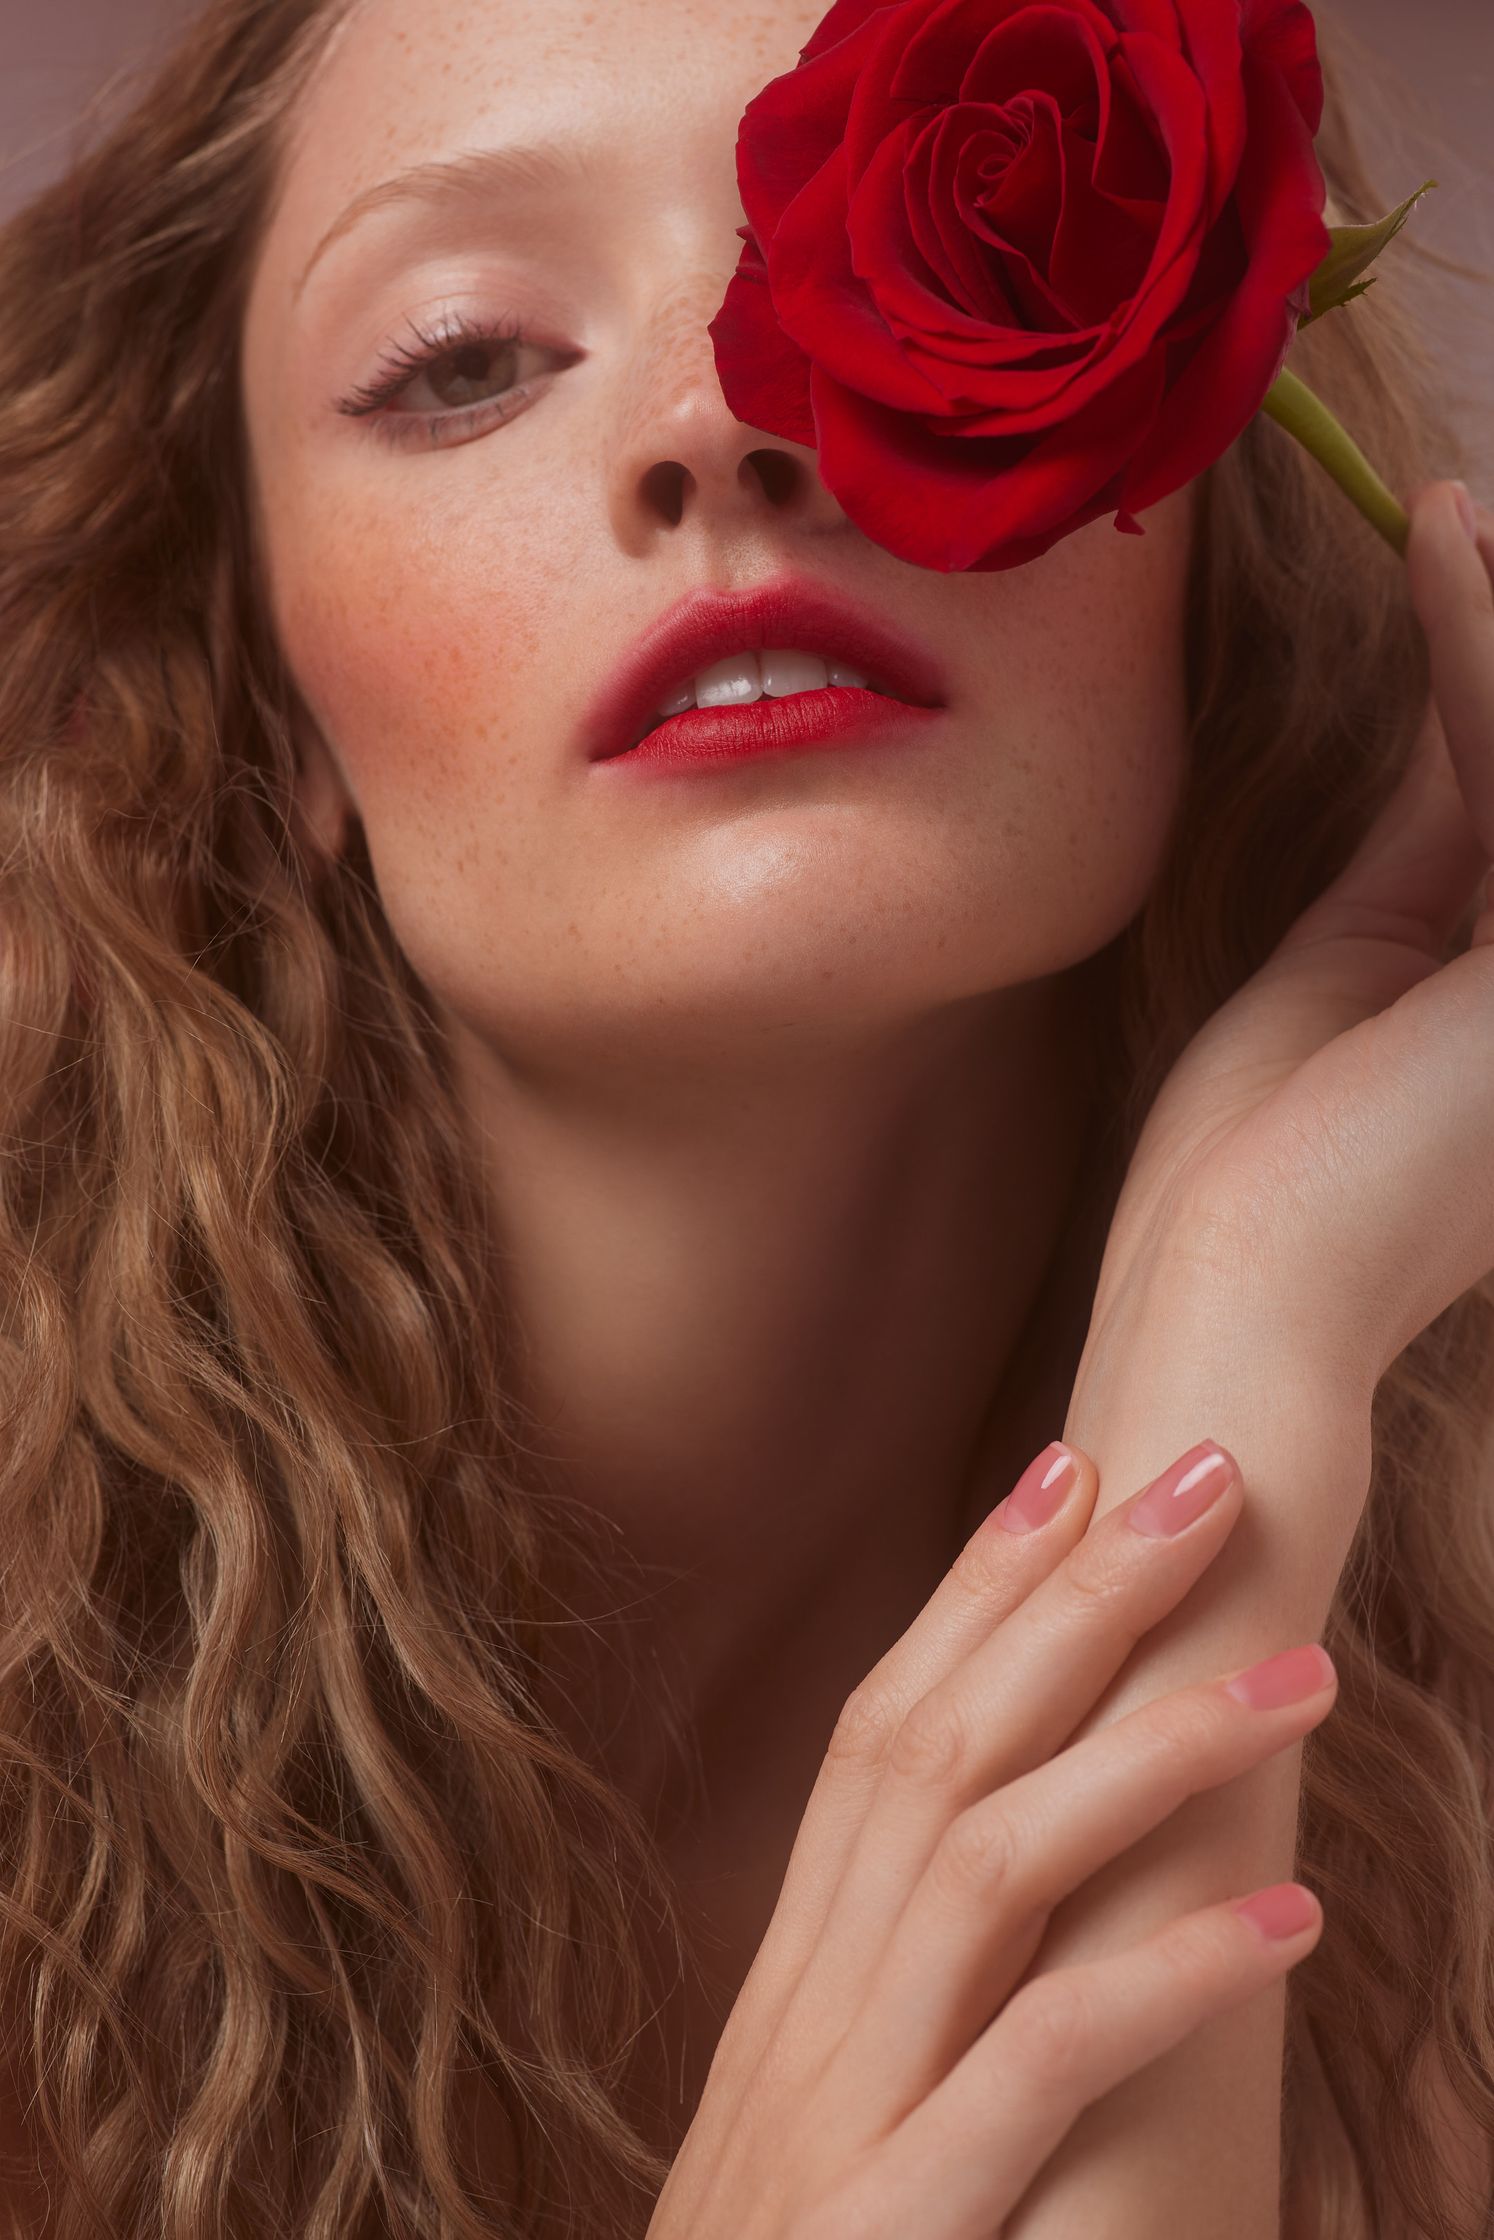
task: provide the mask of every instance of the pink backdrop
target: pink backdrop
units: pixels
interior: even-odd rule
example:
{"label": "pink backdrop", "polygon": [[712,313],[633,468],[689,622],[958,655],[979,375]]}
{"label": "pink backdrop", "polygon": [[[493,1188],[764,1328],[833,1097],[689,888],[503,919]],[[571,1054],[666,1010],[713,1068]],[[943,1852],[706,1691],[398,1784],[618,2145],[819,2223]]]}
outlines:
{"label": "pink backdrop", "polygon": [[[1321,0],[1325,47],[1342,22],[1352,25],[1352,38],[1390,55],[1396,67],[1390,100],[1361,103],[1365,150],[1390,199],[1433,176],[1440,187],[1420,204],[1412,222],[1424,243],[1494,271],[1494,0]],[[190,8],[193,0],[0,0],[0,212],[61,166],[77,107],[114,71],[140,60]],[[1458,367],[1465,428],[1478,460],[1481,494],[1494,497],[1494,283],[1484,286],[1436,275],[1439,338]]]}

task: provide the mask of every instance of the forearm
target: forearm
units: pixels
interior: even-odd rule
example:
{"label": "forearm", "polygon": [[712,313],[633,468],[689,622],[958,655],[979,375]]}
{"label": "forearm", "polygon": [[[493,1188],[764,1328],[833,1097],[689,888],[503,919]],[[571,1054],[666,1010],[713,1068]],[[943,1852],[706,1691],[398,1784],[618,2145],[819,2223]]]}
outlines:
{"label": "forearm", "polygon": [[[1156,1697],[1321,1635],[1369,1479],[1369,1415],[1313,1384],[1301,1361],[1233,1339],[1208,1366],[1207,1320],[1186,1330],[1159,1371],[1108,1390],[1081,1375],[1064,1433],[1093,1456],[1101,1472],[1096,1517],[1122,1501],[1202,1436],[1220,1439],[1242,1467],[1247,1502],[1230,1540],[1177,1611],[1146,1635],[1076,1735],[1104,1726]],[[1285,1983],[1209,2023],[1083,2113],[1003,2230],[1006,2240],[1155,2240],[1158,2233],[1187,2234],[1190,2240],[1277,2240]],[[1131,1946],[1179,1915],[1294,1875],[1301,1745],[1218,1790],[1201,1792],[1058,1908],[1028,1976]]]}

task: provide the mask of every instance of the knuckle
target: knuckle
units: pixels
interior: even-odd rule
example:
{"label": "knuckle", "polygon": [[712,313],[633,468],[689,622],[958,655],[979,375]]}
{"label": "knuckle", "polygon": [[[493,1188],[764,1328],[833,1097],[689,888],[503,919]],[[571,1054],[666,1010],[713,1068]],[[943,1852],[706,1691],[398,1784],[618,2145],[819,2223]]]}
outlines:
{"label": "knuckle", "polygon": [[901,1723],[898,1708],[886,1690],[870,1676],[861,1682],[844,1702],[826,1750],[827,1762],[857,1770],[874,1768],[884,1763]]}
{"label": "knuckle", "polygon": [[1124,1612],[1134,1590],[1130,1570],[1101,1541],[1085,1546],[1082,1559],[1071,1563],[1066,1570],[1065,1589],[1071,1604],[1082,1622],[1111,1626]]}
{"label": "knuckle", "polygon": [[1148,1756],[1166,1761],[1176,1758],[1196,1759],[1211,1754],[1226,1737],[1230,1727],[1225,1704],[1214,1691],[1186,1688],[1165,1695],[1147,1707],[1141,1717]]}
{"label": "knuckle", "polygon": [[941,1788],[954,1786],[967,1759],[969,1747],[965,1724],[953,1700],[936,1692],[917,1701],[899,1726],[889,1749],[887,1765],[892,1773],[920,1788]]}
{"label": "knuckle", "polygon": [[1235,1975],[1239,1954],[1239,1940],[1230,1933],[1233,1926],[1216,1908],[1175,1920],[1162,1932],[1159,1940],[1165,1959],[1180,1978],[1194,1988],[1204,1988]]}
{"label": "knuckle", "polygon": [[1015,1874],[1021,1850],[1018,1834],[1007,1811],[992,1809],[988,1799],[964,1810],[951,1819],[936,1845],[928,1871],[936,1887],[960,1904],[972,1896],[984,1899],[1009,1885]]}
{"label": "knuckle", "polygon": [[954,1558],[949,1574],[963,1595],[982,1607],[993,1599],[1006,1571],[1005,1551],[996,1544],[1003,1540],[1010,1542],[1011,1536],[1004,1533],[978,1530],[968,1539]]}
{"label": "knuckle", "polygon": [[1085,1979],[1075,1972],[1059,1972],[1021,1989],[1009,2002],[1002,2019],[1003,2034],[1009,2036],[1009,2052],[1022,2073],[1040,2088],[1050,2090],[1079,2083],[1085,2073],[1098,2032],[1094,1996]]}

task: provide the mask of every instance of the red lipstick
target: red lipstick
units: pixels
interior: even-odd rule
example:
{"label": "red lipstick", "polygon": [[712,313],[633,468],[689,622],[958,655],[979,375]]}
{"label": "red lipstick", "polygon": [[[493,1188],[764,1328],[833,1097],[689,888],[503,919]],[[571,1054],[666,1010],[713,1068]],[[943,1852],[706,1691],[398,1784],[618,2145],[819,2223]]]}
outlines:
{"label": "red lipstick", "polygon": [[[581,727],[584,751],[593,762],[713,764],[751,753],[863,739],[921,726],[948,703],[944,670],[929,649],[820,584],[786,575],[739,592],[693,591],[647,629],[589,709]],[[701,671],[732,653],[766,649],[796,649],[856,669],[868,678],[868,687],[842,686],[725,706],[693,707],[663,719],[657,713],[669,696]]]}

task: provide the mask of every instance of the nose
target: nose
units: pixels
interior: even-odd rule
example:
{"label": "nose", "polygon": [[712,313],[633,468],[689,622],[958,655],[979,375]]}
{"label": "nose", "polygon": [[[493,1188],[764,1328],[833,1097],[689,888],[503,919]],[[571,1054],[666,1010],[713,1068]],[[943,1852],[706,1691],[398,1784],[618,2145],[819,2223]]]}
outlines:
{"label": "nose", "polygon": [[708,325],[719,307],[728,275],[713,267],[677,279],[652,305],[619,376],[608,461],[608,507],[613,532],[623,550],[640,555],[664,537],[692,531],[701,536],[749,531],[756,525],[791,521],[800,532],[848,530],[848,519],[820,479],[814,449],[745,425],[730,411],[720,387]]}

